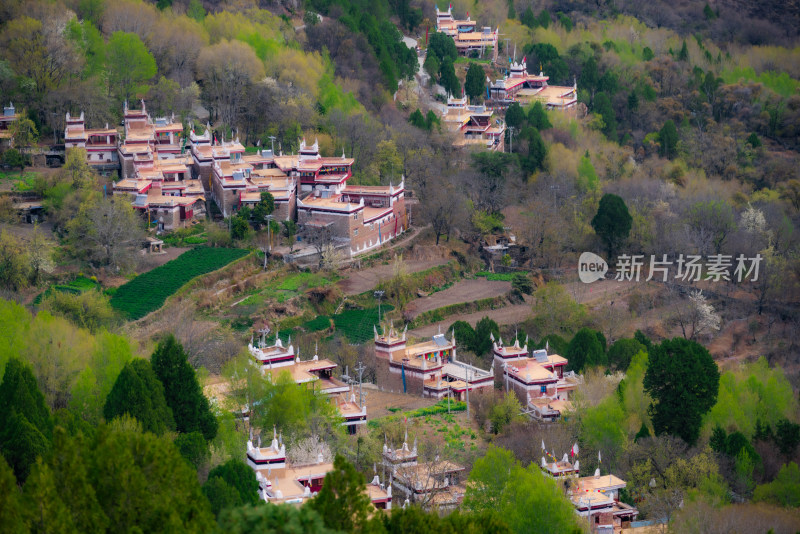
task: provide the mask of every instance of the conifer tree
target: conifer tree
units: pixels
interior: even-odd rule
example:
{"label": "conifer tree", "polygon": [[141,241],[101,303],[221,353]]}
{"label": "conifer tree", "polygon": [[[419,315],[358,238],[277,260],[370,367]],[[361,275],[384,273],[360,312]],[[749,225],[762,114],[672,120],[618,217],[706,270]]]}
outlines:
{"label": "conifer tree", "polygon": [[597,365],[605,365],[607,361],[601,340],[598,336],[599,332],[586,328],[582,328],[576,334],[570,342],[565,356],[569,362],[570,369],[579,372],[585,368]]}
{"label": "conifer tree", "polygon": [[239,459],[234,458],[216,467],[209,472],[208,479],[209,483],[214,478],[221,478],[231,487],[237,491],[240,497],[240,501],[245,504],[254,504],[258,502],[258,483],[254,472],[249,466]]}
{"label": "conifer tree", "polygon": [[1,454],[0,456],[0,496],[0,525],[9,532],[11,532],[23,534],[29,532],[29,526],[23,513],[22,496],[11,468]]}
{"label": "conifer tree", "polygon": [[164,386],[165,396],[168,405],[172,410],[177,430],[184,433],[198,431],[202,433],[206,440],[210,441],[216,436],[218,424],[210,408],[208,400],[204,395],[194,370],[188,362],[188,358],[182,347],[171,334],[159,344],[151,359],[154,372]]}
{"label": "conifer tree", "polygon": [[649,409],[656,436],[665,433],[680,437],[692,446],[699,436],[703,417],[716,403],[719,387],[720,375],[716,364],[706,348],[696,342],[680,338],[667,340],[649,350],[648,367],[643,381],[644,389],[653,399]]}
{"label": "conifer tree", "polygon": [[540,131],[547,129],[552,128],[552,125],[543,106],[540,101],[537,100],[533,105],[529,113],[528,118],[531,125]]}
{"label": "conifer tree", "polygon": [[109,421],[126,413],[138,420],[146,431],[161,434],[167,430],[175,428],[172,412],[166,402],[162,383],[158,380],[149,361],[142,359],[135,359],[125,365],[107,398],[104,408],[104,417]]}
{"label": "conifer tree", "polygon": [[483,67],[476,63],[471,62],[465,78],[465,91],[468,96],[473,99],[482,99],[484,94],[486,75]]}
{"label": "conifer tree", "polygon": [[613,194],[607,193],[601,198],[597,213],[592,220],[591,224],[596,233],[605,243],[609,259],[610,260],[617,249],[627,238],[630,233],[632,222],[632,218],[622,198]]}
{"label": "conifer tree", "polygon": [[37,457],[44,454],[49,448],[49,442],[52,432],[52,421],[42,393],[38,387],[36,379],[29,367],[16,358],[11,358],[6,365],[3,381],[0,385],[0,451],[11,466],[19,482],[23,482],[27,477]]}
{"label": "conifer tree", "polygon": [[364,491],[365,483],[363,475],[341,456],[337,455],[334,461],[334,469],[326,474],[322,488],[319,493],[308,505],[319,513],[322,517],[326,527],[343,532],[355,532],[366,525],[372,507],[369,498]]}

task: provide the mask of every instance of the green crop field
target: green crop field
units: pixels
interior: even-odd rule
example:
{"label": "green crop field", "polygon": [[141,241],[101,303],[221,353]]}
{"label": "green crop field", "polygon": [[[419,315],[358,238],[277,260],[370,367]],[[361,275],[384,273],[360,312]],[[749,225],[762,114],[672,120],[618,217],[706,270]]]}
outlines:
{"label": "green crop field", "polygon": [[188,251],[167,263],[137,277],[118,288],[111,300],[112,306],[131,320],[136,320],[161,307],[167,298],[192,279],[196,277],[216,270],[248,254],[247,250],[220,248],[200,247]]}
{"label": "green crop field", "polygon": [[[378,307],[364,309],[354,309],[346,310],[341,313],[332,316],[335,329],[345,335],[350,342],[354,344],[360,344],[372,339],[374,333],[373,326],[378,325]],[[304,330],[311,332],[323,330],[329,327],[331,317],[327,316],[319,316],[301,325]],[[394,309],[393,306],[386,304],[381,307],[381,313],[383,314]]]}

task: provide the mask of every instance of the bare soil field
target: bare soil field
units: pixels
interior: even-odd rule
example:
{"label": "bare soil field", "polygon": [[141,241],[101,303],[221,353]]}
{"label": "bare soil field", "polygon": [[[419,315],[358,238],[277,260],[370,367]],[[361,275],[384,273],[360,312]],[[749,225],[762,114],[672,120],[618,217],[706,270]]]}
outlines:
{"label": "bare soil field", "polygon": [[[526,295],[526,302],[522,304],[511,305],[492,310],[485,310],[472,313],[452,315],[444,321],[427,325],[411,331],[410,334],[416,337],[430,337],[441,329],[445,329],[454,322],[460,320],[465,321],[474,327],[477,322],[484,317],[489,317],[500,325],[506,325],[520,323],[532,314],[532,297]],[[615,306],[628,306],[624,301],[625,294],[636,286],[634,282],[621,282],[614,280],[606,280],[588,285],[581,282],[571,282],[564,285],[565,289],[579,302],[589,305],[596,304],[605,305],[613,301]],[[468,280],[455,285],[449,289],[426,298],[431,299],[444,294],[464,282],[478,282],[482,284],[507,284],[506,292],[510,287],[510,283],[473,280]],[[483,295],[479,289],[471,298],[465,298],[461,300],[439,304],[429,309],[434,309],[455,302],[462,302],[497,295]]]}
{"label": "bare soil field", "polygon": [[378,390],[374,387],[364,387],[364,392],[368,410],[368,419],[373,419],[393,414],[387,408],[400,408],[400,411],[407,411],[432,405],[437,402],[435,399],[412,395]]}
{"label": "bare soil field", "polygon": [[465,321],[474,327],[480,319],[488,316],[500,325],[505,325],[519,323],[526,319],[531,313],[531,304],[527,302],[524,304],[510,305],[494,310],[484,310],[468,314],[454,315],[444,321],[427,325],[413,330],[408,333],[413,337],[428,338],[438,333],[440,329],[444,330],[455,321]]}
{"label": "bare soil field", "polygon": [[[392,277],[394,267],[391,263],[384,265],[379,265],[359,270],[348,270],[341,273],[344,277],[338,284],[340,288],[345,295],[354,295],[362,293],[376,287],[380,281]],[[414,273],[448,263],[449,259],[443,257],[442,258],[415,260],[404,261],[407,273]]]}
{"label": "bare soil field", "polygon": [[503,281],[489,281],[484,279],[461,280],[449,288],[431,295],[413,300],[408,305],[413,318],[421,313],[448,305],[495,297],[506,294],[511,288],[511,283]]}

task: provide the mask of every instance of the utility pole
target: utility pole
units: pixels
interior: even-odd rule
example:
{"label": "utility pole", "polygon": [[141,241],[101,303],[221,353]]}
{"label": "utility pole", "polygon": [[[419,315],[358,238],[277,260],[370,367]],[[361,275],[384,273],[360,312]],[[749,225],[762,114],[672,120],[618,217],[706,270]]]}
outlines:
{"label": "utility pole", "polygon": [[385,291],[381,290],[377,290],[375,291],[374,292],[374,296],[378,301],[378,314],[379,326],[381,323],[381,300],[385,293]]}
{"label": "utility pole", "polygon": [[467,411],[468,419],[470,418],[470,414],[469,395],[470,384],[469,381],[470,375],[470,371],[468,368],[466,371],[467,384],[466,382],[466,395]]}
{"label": "utility pole", "polygon": [[366,369],[362,362],[359,362],[357,367],[353,369],[359,373],[359,406],[363,408],[364,404],[363,397],[362,383],[363,373]]}

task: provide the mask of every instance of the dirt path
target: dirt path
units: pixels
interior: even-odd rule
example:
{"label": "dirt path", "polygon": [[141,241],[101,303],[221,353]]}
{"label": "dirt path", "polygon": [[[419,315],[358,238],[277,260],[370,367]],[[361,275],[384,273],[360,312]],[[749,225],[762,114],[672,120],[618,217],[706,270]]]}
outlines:
{"label": "dirt path", "polygon": [[449,288],[426,297],[416,299],[409,303],[409,309],[413,310],[412,314],[413,318],[424,312],[449,305],[459,303],[469,302],[482,299],[495,297],[506,294],[511,288],[510,282],[500,281],[489,281],[484,279],[461,280]]}
{"label": "dirt path", "polygon": [[[337,283],[345,295],[354,295],[362,293],[376,287],[380,281],[389,278],[393,275],[393,266],[391,262],[386,265],[380,265],[360,270],[355,270],[343,273],[344,278]],[[445,264],[449,261],[449,258],[440,258],[431,260],[408,260],[404,261],[407,273],[414,273]]]}

